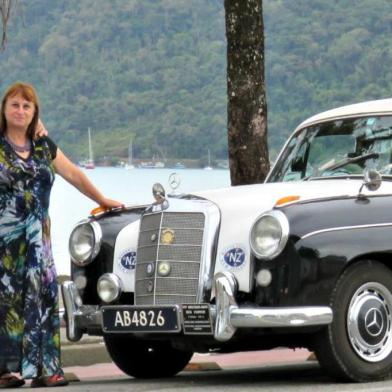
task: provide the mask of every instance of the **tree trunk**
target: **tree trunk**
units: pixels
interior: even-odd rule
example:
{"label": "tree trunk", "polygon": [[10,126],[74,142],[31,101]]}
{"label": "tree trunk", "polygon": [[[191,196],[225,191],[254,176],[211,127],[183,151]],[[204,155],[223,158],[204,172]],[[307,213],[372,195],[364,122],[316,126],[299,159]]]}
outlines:
{"label": "tree trunk", "polygon": [[267,131],[267,110],[265,88],[264,63],[264,37],[262,7],[262,0],[225,0],[227,51],[228,120],[228,139],[230,172],[232,185],[259,183],[263,182],[269,170]]}
{"label": "tree trunk", "polygon": [[0,0],[0,13],[2,25],[2,37],[0,40],[0,50],[4,50],[6,46],[7,40],[7,25],[10,15],[11,8],[12,6],[17,0]]}

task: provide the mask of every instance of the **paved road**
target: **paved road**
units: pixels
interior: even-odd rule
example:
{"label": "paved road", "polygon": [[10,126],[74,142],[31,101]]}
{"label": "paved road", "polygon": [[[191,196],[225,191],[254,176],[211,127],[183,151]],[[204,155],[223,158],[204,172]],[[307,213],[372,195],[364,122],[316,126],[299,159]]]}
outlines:
{"label": "paved road", "polygon": [[275,392],[279,391],[292,392],[342,392],[346,391],[365,392],[386,392],[392,390],[392,382],[361,384],[339,384],[335,383],[324,375],[315,362],[284,363],[261,367],[228,369],[209,371],[184,371],[172,379],[138,380],[121,375],[103,376],[98,373],[102,369],[102,365],[97,365],[95,377],[83,379],[79,382],[73,382],[67,387],[61,388],[62,392],[72,391],[97,392],[117,391],[140,392],[146,391],[153,392],[177,391],[198,392],[234,391],[238,392],[242,391]]}
{"label": "paved road", "polygon": [[392,381],[363,384],[343,384],[334,382],[324,374],[316,361],[307,361],[309,353],[305,350],[274,350],[265,352],[240,353],[220,355],[195,355],[187,369],[175,377],[169,379],[143,380],[134,379],[126,376],[111,363],[103,363],[89,366],[65,367],[68,376],[74,374],[79,381],[72,382],[68,387],[61,388],[61,392],[74,391],[93,392],[122,391],[134,392],[175,391],[201,391],[205,392],[214,391],[250,391],[275,392],[279,391],[292,392],[342,392],[346,391],[365,392],[392,392]]}

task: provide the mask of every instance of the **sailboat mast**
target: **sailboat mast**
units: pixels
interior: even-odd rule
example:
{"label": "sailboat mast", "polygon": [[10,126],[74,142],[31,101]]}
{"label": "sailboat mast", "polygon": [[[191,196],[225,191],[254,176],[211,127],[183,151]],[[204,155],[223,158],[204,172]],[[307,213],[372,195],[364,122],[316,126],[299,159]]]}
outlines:
{"label": "sailboat mast", "polygon": [[128,153],[128,164],[131,165],[133,164],[133,152],[132,139],[130,139]]}
{"label": "sailboat mast", "polygon": [[92,162],[94,161],[93,154],[91,138],[91,131],[89,127],[88,129],[88,133],[89,149],[89,161]]}

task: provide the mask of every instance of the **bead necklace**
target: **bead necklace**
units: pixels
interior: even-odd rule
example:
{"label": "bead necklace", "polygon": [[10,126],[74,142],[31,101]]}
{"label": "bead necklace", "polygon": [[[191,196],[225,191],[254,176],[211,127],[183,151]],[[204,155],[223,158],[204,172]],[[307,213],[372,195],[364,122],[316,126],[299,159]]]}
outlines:
{"label": "bead necklace", "polygon": [[30,152],[31,148],[31,142],[28,138],[27,140],[25,144],[26,145],[21,146],[14,143],[6,136],[4,137],[14,150],[14,151],[22,153],[25,152]]}

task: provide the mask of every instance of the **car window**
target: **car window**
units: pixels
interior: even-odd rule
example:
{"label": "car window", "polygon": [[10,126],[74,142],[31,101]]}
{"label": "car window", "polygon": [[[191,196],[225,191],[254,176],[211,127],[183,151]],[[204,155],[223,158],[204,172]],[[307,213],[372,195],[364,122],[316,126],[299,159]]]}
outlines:
{"label": "car window", "polygon": [[295,134],[288,142],[273,169],[269,178],[269,182],[282,181],[294,181],[316,177],[334,177],[338,176],[363,175],[364,168],[374,168],[385,174],[392,174],[392,117],[388,116],[364,117],[336,120],[317,124],[303,129]]}

